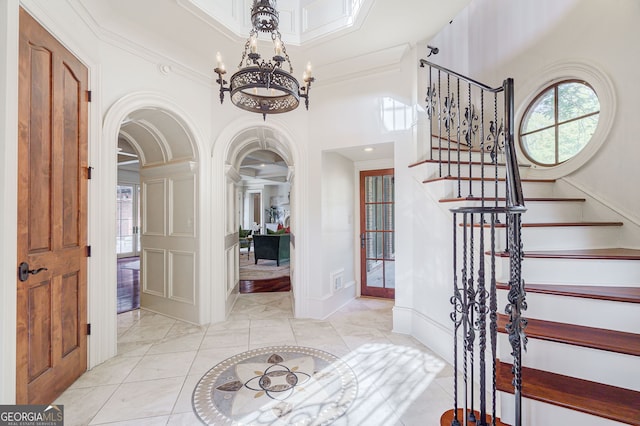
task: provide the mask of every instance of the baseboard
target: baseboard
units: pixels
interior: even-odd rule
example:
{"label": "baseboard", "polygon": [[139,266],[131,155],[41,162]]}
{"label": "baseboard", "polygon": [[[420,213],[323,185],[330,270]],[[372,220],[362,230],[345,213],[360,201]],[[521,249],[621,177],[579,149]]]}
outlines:
{"label": "baseboard", "polygon": [[421,313],[411,308],[401,307],[393,307],[393,331],[404,334],[409,334],[446,361],[451,364],[453,363],[453,347],[452,342],[453,334],[452,330]]}

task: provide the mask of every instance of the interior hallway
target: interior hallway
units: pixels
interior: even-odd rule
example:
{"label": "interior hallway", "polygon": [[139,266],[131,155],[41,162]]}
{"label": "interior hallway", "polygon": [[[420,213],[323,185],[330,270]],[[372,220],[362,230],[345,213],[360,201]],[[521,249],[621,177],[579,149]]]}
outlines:
{"label": "interior hallway", "polygon": [[233,355],[255,348],[280,345],[297,345],[320,349],[341,357],[350,365],[358,378],[358,395],[348,412],[336,421],[335,425],[438,425],[440,415],[452,406],[452,368],[411,337],[391,332],[393,301],[364,298],[354,300],[324,321],[293,318],[290,293],[257,293],[240,296],[227,322],[201,327],[196,326],[146,311],[136,310],[118,315],[118,356],[86,373],[54,402],[65,406],[65,425],[111,424],[124,425],[196,425],[201,423],[191,408],[192,391],[201,377],[216,364]]}

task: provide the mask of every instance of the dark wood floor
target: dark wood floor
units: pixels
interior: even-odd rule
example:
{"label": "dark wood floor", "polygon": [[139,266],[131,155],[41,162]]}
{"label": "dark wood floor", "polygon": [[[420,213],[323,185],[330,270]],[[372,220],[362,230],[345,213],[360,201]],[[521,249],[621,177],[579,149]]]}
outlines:
{"label": "dark wood floor", "polygon": [[117,264],[117,312],[120,313],[140,308],[140,274],[139,257],[130,257],[128,258],[119,258]]}
{"label": "dark wood floor", "polygon": [[291,291],[290,276],[284,276],[286,277],[281,277],[269,279],[253,280],[240,280],[239,287],[240,293],[274,292]]}
{"label": "dark wood floor", "polygon": [[[139,257],[118,258],[117,271],[117,312],[120,313],[129,311],[140,308],[140,274]],[[291,287],[289,276],[270,279],[254,280],[240,280],[240,293],[273,292],[279,292],[290,291]]]}

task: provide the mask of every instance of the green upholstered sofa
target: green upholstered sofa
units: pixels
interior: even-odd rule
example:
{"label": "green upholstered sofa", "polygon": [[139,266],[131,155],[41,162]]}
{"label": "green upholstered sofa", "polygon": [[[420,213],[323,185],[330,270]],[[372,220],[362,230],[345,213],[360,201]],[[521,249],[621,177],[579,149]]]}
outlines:
{"label": "green upholstered sofa", "polygon": [[290,234],[282,234],[254,235],[253,237],[255,264],[257,264],[259,259],[275,260],[278,267],[281,261],[288,261],[290,256]]}

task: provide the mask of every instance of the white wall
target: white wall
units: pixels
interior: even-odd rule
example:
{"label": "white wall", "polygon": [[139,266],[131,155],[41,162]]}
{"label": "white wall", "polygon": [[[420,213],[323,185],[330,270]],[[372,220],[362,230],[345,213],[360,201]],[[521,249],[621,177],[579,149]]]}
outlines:
{"label": "white wall", "polygon": [[[324,307],[324,316],[337,309],[355,296],[355,289],[354,264],[357,251],[354,246],[353,241],[354,230],[357,224],[354,218],[353,200],[357,195],[354,190],[354,167],[352,161],[338,154],[325,152],[322,156],[322,173],[321,192],[322,196],[321,219],[322,239],[319,243],[323,246],[322,274],[309,290],[311,296],[317,300],[316,308]],[[342,276],[342,288],[334,288],[332,279]]]}

